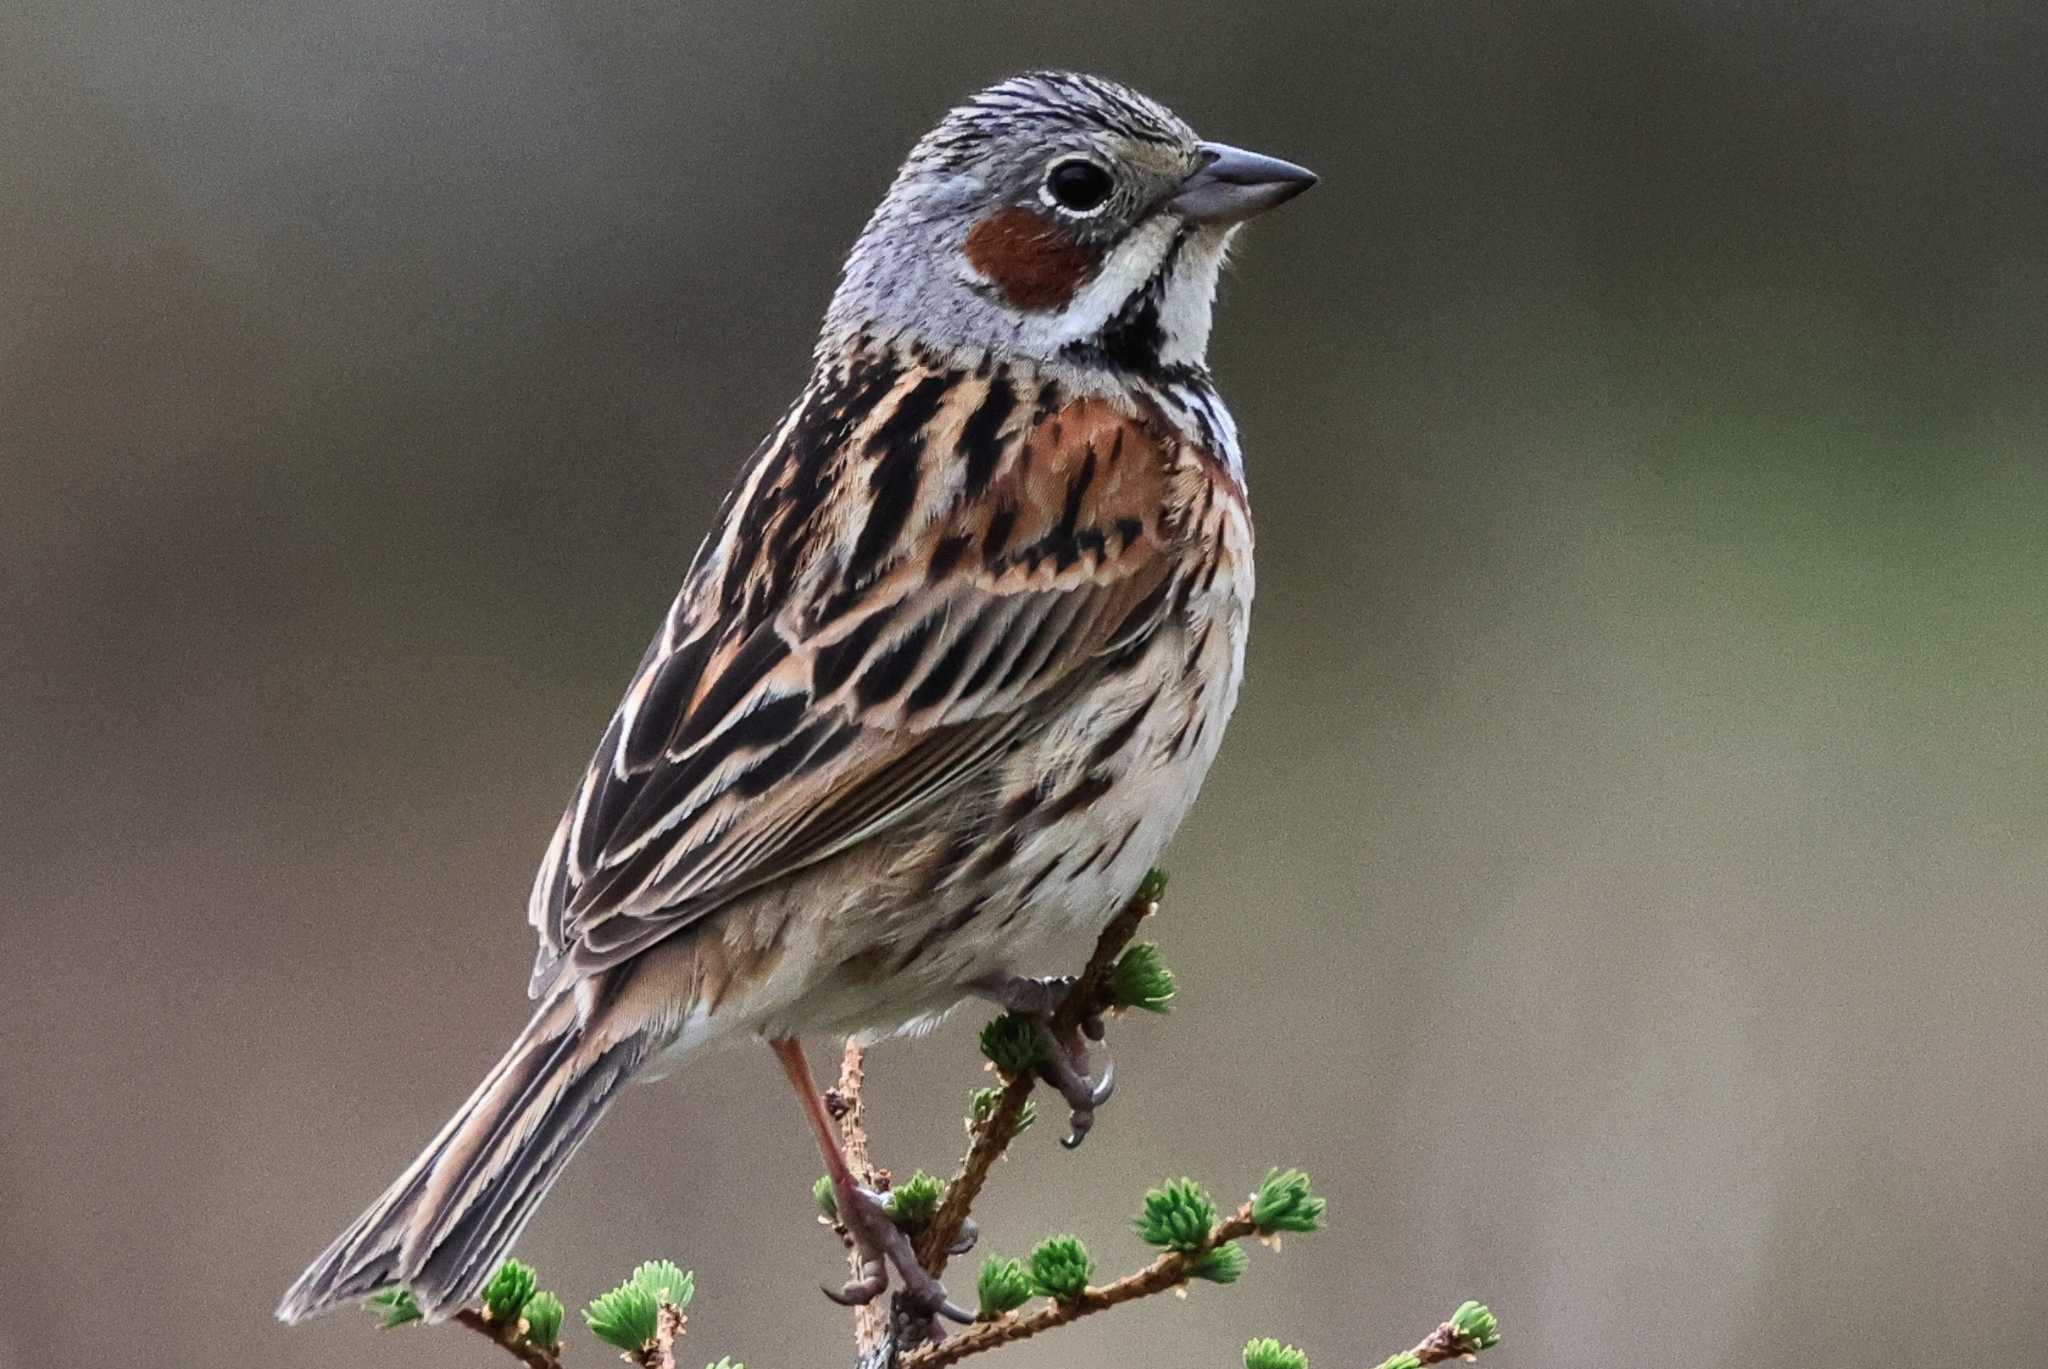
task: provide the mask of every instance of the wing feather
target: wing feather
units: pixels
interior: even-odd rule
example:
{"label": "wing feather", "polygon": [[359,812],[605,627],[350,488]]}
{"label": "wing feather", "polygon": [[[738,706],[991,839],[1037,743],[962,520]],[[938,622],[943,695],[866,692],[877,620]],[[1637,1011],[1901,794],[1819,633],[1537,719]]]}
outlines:
{"label": "wing feather", "polygon": [[[1018,412],[1026,421],[1004,423],[1018,389],[1008,378],[907,370],[809,399],[747,472],[609,726],[539,870],[529,910],[542,942],[535,987],[618,963],[751,890],[840,853],[927,809],[986,770],[1063,700],[1157,631],[1187,557],[1175,524],[1177,444],[1159,428],[1094,399]],[[822,499],[815,488],[824,469],[839,471]],[[839,449],[809,450],[822,431]]]}

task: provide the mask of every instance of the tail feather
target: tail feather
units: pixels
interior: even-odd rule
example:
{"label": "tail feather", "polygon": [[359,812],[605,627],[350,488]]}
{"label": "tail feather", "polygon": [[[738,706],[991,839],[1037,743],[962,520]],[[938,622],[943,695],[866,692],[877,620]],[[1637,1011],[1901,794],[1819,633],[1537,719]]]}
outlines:
{"label": "tail feather", "polygon": [[541,1200],[616,1094],[630,1079],[646,1054],[638,1038],[613,1046],[574,1078],[549,1111],[549,1123],[521,1143],[511,1164],[482,1189],[426,1255],[411,1283],[424,1308],[428,1299],[418,1288],[431,1290],[436,1306],[452,1310],[478,1289],[521,1234]]}
{"label": "tail feather", "polygon": [[393,1286],[407,1287],[430,1320],[450,1315],[474,1294],[520,1233],[572,1154],[650,1053],[645,1031],[619,1036],[579,1020],[573,994],[561,994],[542,1006],[505,1056],[408,1169],[290,1287],[276,1311],[281,1321],[296,1322]]}

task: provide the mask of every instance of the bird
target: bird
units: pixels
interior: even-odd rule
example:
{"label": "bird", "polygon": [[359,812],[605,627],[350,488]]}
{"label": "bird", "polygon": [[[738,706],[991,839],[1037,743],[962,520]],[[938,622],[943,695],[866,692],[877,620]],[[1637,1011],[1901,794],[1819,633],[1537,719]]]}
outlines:
{"label": "bird", "polygon": [[[609,1105],[632,1080],[658,1078],[713,1043],[757,1037],[772,1046],[814,1130],[861,1272],[836,1296],[867,1302],[890,1286],[935,1314],[964,1320],[848,1166],[800,1043],[807,1034],[874,1040],[925,1029],[966,1000],[989,998],[1046,1025],[1059,982],[1030,972],[1091,946],[1189,812],[1240,694],[1254,581],[1253,531],[1237,428],[1206,363],[1218,277],[1241,225],[1315,184],[1302,166],[1201,138],[1165,105],[1107,77],[1050,69],[1008,77],[965,100],[918,141],[851,249],[819,333],[808,383],[741,469],[551,836],[528,903],[539,947],[528,991],[539,1004],[510,1049],[408,1169],[302,1273],[276,1311],[288,1323],[400,1286],[436,1321],[473,1297]],[[1070,1034],[1054,1067],[1079,1137],[1110,1089]]]}

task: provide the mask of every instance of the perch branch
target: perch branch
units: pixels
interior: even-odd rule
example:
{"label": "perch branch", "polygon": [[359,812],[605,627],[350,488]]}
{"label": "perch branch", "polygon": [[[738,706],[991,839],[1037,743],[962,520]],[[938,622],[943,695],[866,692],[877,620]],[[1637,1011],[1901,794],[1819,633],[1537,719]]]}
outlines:
{"label": "perch branch", "polygon": [[480,1308],[464,1307],[452,1315],[451,1320],[476,1332],[500,1347],[530,1369],[564,1369],[557,1354],[526,1341],[520,1334],[518,1321],[502,1322],[491,1320]]}
{"label": "perch branch", "polygon": [[[996,1161],[1006,1152],[1035,1082],[1028,1072],[1008,1080],[995,1106],[978,1126],[960,1170],[949,1183],[939,1209],[917,1245],[919,1263],[936,1277],[943,1274],[952,1248]],[[1055,1011],[1053,1024],[1056,1031],[1072,1030],[1101,1003],[1116,961],[1144,919],[1158,910],[1157,891],[1148,888],[1132,896],[1102,933],[1083,972]]]}
{"label": "perch branch", "polygon": [[[827,1101],[840,1126],[843,1152],[851,1169],[872,1182],[874,1176],[870,1156],[862,1091],[864,1082],[864,1051],[851,1039],[845,1045],[836,1086]],[[855,1338],[858,1357],[861,1363],[871,1363],[881,1356],[888,1337],[888,1312],[879,1300],[855,1308]],[[849,1245],[848,1260],[851,1273],[857,1278],[861,1273],[859,1252]]]}
{"label": "perch branch", "polygon": [[686,1318],[679,1308],[672,1303],[663,1300],[658,1313],[656,1340],[653,1346],[642,1351],[637,1358],[645,1369],[677,1369],[676,1348],[684,1333]]}
{"label": "perch branch", "polygon": [[1227,1242],[1255,1234],[1250,1202],[1216,1225],[1207,1243],[1195,1251],[1170,1251],[1141,1269],[1104,1286],[1086,1288],[1077,1298],[1054,1301],[1030,1313],[1013,1313],[992,1321],[979,1322],[941,1341],[906,1352],[900,1359],[901,1369],[942,1369],[970,1356],[1018,1341],[1132,1300],[1161,1293],[1185,1284],[1204,1255]]}
{"label": "perch branch", "polygon": [[1453,1321],[1446,1321],[1408,1352],[1423,1366],[1454,1359],[1470,1361],[1493,1342],[1477,1339]]}

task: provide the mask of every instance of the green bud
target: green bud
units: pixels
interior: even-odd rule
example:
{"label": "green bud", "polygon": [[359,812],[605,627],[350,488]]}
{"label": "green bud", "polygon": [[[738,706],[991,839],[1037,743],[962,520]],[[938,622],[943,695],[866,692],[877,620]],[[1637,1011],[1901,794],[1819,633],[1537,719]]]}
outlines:
{"label": "green bud", "polygon": [[1230,1241],[1202,1255],[1188,1268],[1189,1276],[1218,1284],[1227,1285],[1237,1282],[1248,1269],[1249,1257],[1238,1242]]}
{"label": "green bud", "polygon": [[983,1264],[977,1282],[981,1320],[993,1320],[1024,1305],[1034,1296],[1032,1279],[1022,1260],[992,1257]]}
{"label": "green bud", "polygon": [[812,1186],[812,1197],[821,1214],[829,1221],[837,1222],[838,1216],[836,1193],[830,1176],[821,1176]]}
{"label": "green bud", "polygon": [[[985,1125],[993,1115],[1004,1091],[999,1088],[989,1087],[975,1090],[970,1101],[970,1122],[976,1126]],[[1035,1122],[1036,1114],[1035,1104],[1027,1100],[1020,1111],[1016,1122],[1007,1140],[1013,1140]]]}
{"label": "green bud", "polygon": [[1313,1232],[1321,1229],[1327,1201],[1312,1191],[1308,1176],[1300,1170],[1270,1170],[1254,1195],[1251,1216],[1257,1230],[1267,1235],[1283,1232]]}
{"label": "green bud", "polygon": [[1136,943],[1125,950],[1113,968],[1109,985],[1112,1005],[1118,1008],[1138,1008],[1157,1013],[1167,1013],[1176,990],[1174,977],[1164,964],[1156,943]]}
{"label": "green bud", "polygon": [[986,1057],[1008,1076],[1015,1077],[1027,1074],[1044,1061],[1044,1050],[1035,1025],[1027,1019],[1010,1013],[1003,1013],[985,1026],[980,1037],[981,1050]]}
{"label": "green bud", "polygon": [[1450,1319],[1452,1331],[1466,1343],[1471,1354],[1498,1345],[1500,1339],[1498,1320],[1486,1306],[1469,1300],[1459,1306]]}
{"label": "green bud", "polygon": [[1167,886],[1168,878],[1166,872],[1157,868],[1151,868],[1141,882],[1137,890],[1138,896],[1148,901],[1156,903],[1162,898]]}
{"label": "green bud", "polygon": [[946,1186],[944,1181],[919,1169],[907,1180],[895,1186],[889,1195],[887,1210],[892,1220],[905,1229],[916,1229],[930,1222],[943,1198]]}
{"label": "green bud", "polygon": [[560,1332],[565,1310],[560,1298],[550,1291],[538,1291],[528,1299],[521,1310],[524,1327],[523,1336],[529,1343],[550,1351],[560,1343]]}
{"label": "green bud", "polygon": [[636,1282],[629,1281],[596,1298],[582,1312],[587,1328],[600,1339],[630,1354],[637,1354],[654,1342],[660,1301],[656,1293]]}
{"label": "green bud", "polygon": [[384,1329],[390,1329],[423,1319],[423,1312],[408,1289],[400,1288],[387,1288],[373,1295],[367,1300],[370,1307],[377,1310],[380,1316],[380,1326]]}
{"label": "green bud", "polygon": [[1084,1291],[1095,1272],[1095,1266],[1084,1245],[1075,1237],[1069,1235],[1049,1238],[1032,1250],[1028,1258],[1030,1277],[1034,1291],[1040,1295],[1063,1301],[1072,1301]]}
{"label": "green bud", "polygon": [[694,1282],[692,1273],[684,1271],[672,1262],[663,1260],[643,1263],[634,1270],[631,1281],[651,1293],[657,1301],[672,1304],[680,1310],[688,1307],[694,1295]]}
{"label": "green bud", "polygon": [[1308,1369],[1308,1357],[1303,1351],[1272,1338],[1254,1338],[1246,1344],[1243,1357],[1245,1369]]}
{"label": "green bud", "polygon": [[745,1369],[745,1364],[731,1360],[728,1356],[722,1358],[714,1364],[707,1364],[706,1369]]}
{"label": "green bud", "polygon": [[506,1260],[498,1268],[484,1286],[481,1296],[486,1314],[492,1322],[507,1322],[515,1319],[535,1290],[536,1278],[534,1268],[517,1260]]}
{"label": "green bud", "polygon": [[1181,1178],[1146,1192],[1143,1210],[1135,1220],[1134,1227],[1143,1240],[1154,1246],[1187,1252],[1198,1250],[1206,1243],[1214,1227],[1217,1215],[1214,1203],[1200,1185],[1191,1179]]}

